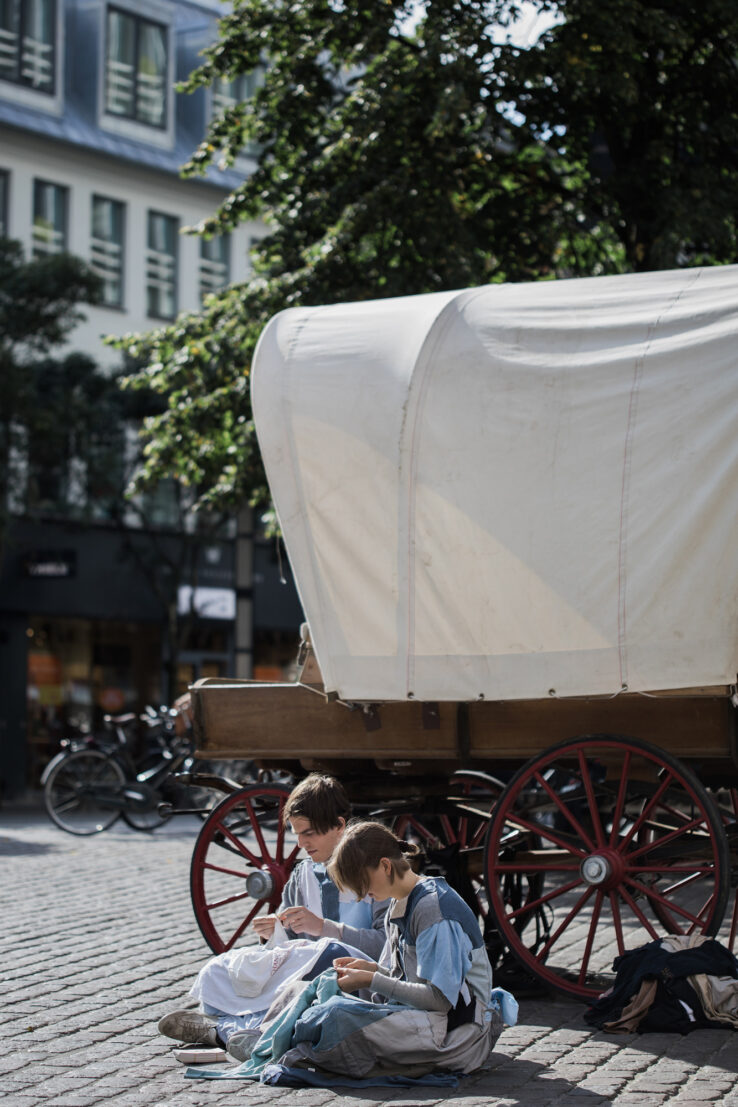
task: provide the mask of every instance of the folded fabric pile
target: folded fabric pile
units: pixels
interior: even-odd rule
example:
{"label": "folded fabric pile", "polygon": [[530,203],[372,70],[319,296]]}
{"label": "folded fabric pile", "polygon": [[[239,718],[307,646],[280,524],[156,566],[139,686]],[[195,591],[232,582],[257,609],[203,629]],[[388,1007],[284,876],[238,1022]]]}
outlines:
{"label": "folded fabric pile", "polygon": [[673,1032],[685,1034],[695,1029],[712,1028],[738,1028],[738,959],[715,939],[695,934],[664,937],[624,953],[613,962],[616,979],[614,985],[599,997],[585,1015],[585,1021],[591,1025],[610,1032]]}

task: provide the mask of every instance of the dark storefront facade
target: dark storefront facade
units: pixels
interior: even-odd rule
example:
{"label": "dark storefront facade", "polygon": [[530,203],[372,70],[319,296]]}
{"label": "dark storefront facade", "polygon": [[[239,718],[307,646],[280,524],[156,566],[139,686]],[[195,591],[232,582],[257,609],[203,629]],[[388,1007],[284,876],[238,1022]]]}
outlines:
{"label": "dark storefront facade", "polygon": [[157,544],[170,555],[158,562],[148,535],[111,527],[95,527],[18,520],[13,527],[0,574],[0,672],[4,691],[0,700],[0,798],[17,796],[38,786],[39,775],[63,736],[99,729],[104,714],[143,710],[146,704],[167,702],[168,622],[164,598],[168,593],[178,609],[179,639],[175,670],[175,694],[199,677],[228,675],[232,672],[235,613],[234,550],[232,540],[211,542],[198,551],[195,589],[172,579],[171,563],[176,561],[181,537],[157,535]]}

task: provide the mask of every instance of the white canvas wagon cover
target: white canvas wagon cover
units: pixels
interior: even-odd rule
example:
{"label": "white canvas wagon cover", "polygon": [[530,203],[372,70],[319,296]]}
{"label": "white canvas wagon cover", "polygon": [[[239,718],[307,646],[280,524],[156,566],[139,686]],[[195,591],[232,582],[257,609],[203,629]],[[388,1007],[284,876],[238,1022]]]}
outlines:
{"label": "white canvas wagon cover", "polygon": [[284,537],[327,690],[349,700],[421,700],[526,699],[733,683],[738,669],[738,265],[619,276],[508,285],[281,312],[264,329],[253,364],[253,400],[257,432]]}

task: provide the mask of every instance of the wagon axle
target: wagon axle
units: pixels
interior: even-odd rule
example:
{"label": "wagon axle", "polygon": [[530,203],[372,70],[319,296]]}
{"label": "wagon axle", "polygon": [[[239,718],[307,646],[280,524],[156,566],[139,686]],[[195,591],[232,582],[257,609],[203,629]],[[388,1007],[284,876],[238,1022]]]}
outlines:
{"label": "wagon axle", "polygon": [[580,863],[580,871],[582,878],[587,885],[608,890],[617,886],[625,876],[626,868],[621,855],[616,850],[606,850],[592,854]]}
{"label": "wagon axle", "polygon": [[250,874],[246,879],[246,889],[248,893],[253,899],[260,900],[271,899],[275,891],[275,881],[271,872],[262,870],[258,870]]}

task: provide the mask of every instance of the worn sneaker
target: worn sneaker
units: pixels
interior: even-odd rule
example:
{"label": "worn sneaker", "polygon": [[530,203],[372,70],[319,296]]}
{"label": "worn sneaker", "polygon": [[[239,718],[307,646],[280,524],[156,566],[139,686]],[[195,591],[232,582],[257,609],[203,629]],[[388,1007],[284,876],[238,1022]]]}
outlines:
{"label": "worn sneaker", "polygon": [[213,1019],[199,1012],[190,1010],[178,1010],[165,1016],[158,1022],[158,1031],[163,1035],[181,1042],[203,1045],[219,1045],[216,1036],[216,1027]]}
{"label": "worn sneaker", "polygon": [[229,1055],[240,1062],[244,1062],[249,1059],[256,1043],[262,1034],[259,1028],[251,1030],[237,1031],[228,1038],[226,1047]]}

